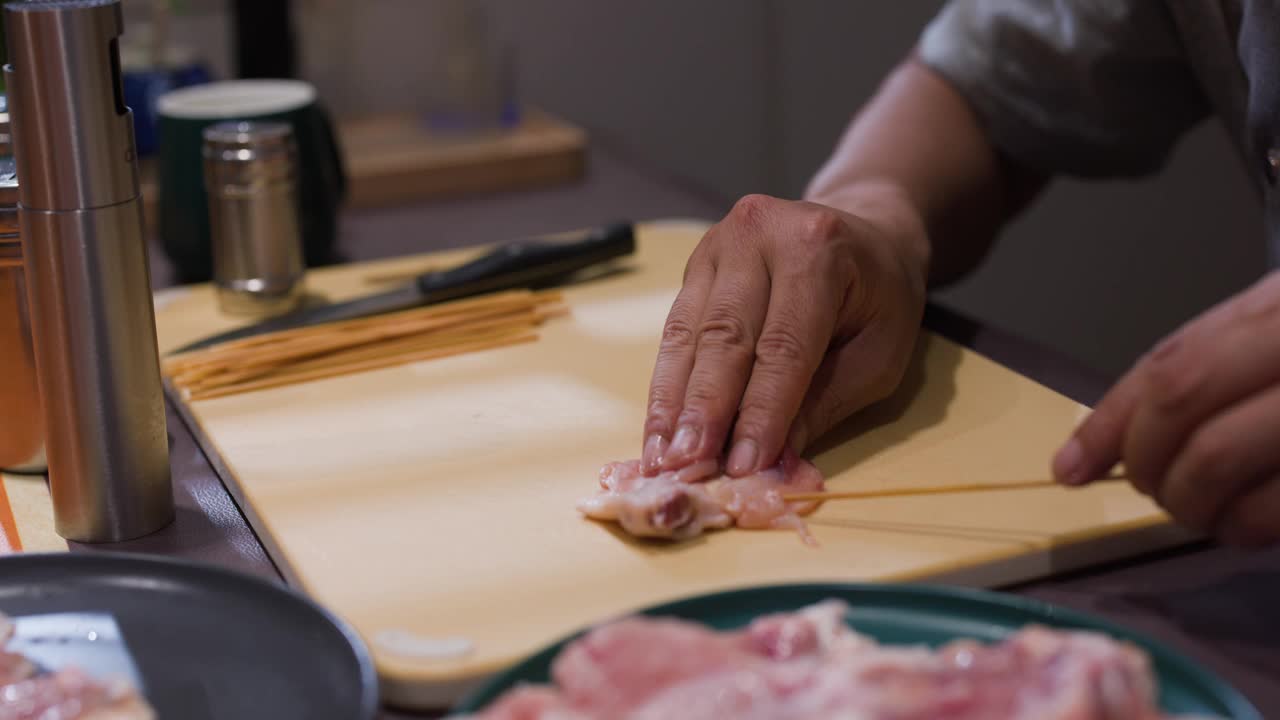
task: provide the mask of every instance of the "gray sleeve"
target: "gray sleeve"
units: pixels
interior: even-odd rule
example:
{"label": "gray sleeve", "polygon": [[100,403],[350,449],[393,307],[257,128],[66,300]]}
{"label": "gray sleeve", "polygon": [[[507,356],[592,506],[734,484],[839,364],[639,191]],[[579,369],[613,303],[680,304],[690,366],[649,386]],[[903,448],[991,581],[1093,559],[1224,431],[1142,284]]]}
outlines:
{"label": "gray sleeve", "polygon": [[952,82],[976,110],[994,146],[1021,164],[1048,173],[1090,177],[1139,176],[1159,170],[1179,136],[1208,114],[1208,104],[1184,56],[1179,36],[1163,2],[1152,0],[951,0],[925,30],[918,49],[922,61]]}

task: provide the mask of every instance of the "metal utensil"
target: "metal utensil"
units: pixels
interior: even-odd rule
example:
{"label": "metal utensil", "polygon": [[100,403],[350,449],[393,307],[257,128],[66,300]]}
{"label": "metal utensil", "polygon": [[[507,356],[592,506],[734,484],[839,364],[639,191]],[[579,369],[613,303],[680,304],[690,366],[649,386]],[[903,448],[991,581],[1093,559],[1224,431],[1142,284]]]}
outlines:
{"label": "metal utensil", "polygon": [[544,287],[564,279],[581,270],[635,252],[633,228],[629,223],[619,223],[589,233],[582,239],[574,241],[529,240],[502,246],[476,259],[451,269],[424,273],[411,282],[399,288],[349,301],[300,310],[255,324],[215,335],[180,348],[174,352],[185,352],[256,335],[387,313],[499,290]]}
{"label": "metal utensil", "polygon": [[304,266],[296,176],[297,152],[290,125],[286,123],[228,121],[205,128],[203,149],[205,184],[208,197],[215,287],[220,307],[224,313],[262,318],[281,315],[295,309],[304,295]]}
{"label": "metal utensil", "polygon": [[175,513],[170,475],[165,416],[131,113],[123,103],[118,48],[124,22],[119,0],[60,0],[56,2],[8,3],[4,9],[9,64],[5,68],[19,189],[19,212],[38,378],[45,419],[45,436],[56,529],[64,538],[86,542],[120,541],[148,534],[170,523]]}

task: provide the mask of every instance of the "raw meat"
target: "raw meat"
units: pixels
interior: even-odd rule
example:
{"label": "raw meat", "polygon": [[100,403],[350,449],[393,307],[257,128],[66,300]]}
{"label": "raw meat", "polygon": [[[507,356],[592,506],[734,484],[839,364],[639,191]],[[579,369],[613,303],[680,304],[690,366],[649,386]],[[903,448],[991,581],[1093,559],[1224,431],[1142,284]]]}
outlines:
{"label": "raw meat", "polygon": [[830,600],[795,613],[761,618],[743,630],[719,633],[687,621],[658,618],[630,618],[596,628],[565,648],[552,664],[553,687],[521,686],[470,720],[757,720],[1160,720],[1164,717],[1155,705],[1155,682],[1147,657],[1137,649],[1099,634],[1029,627],[994,645],[961,640],[936,650],[921,646],[883,646],[849,629],[844,622],[845,604]]}
{"label": "raw meat", "polygon": [[[21,654],[0,650],[0,687],[25,679],[36,673],[36,668]],[[0,648],[6,645],[14,633],[14,625],[8,617],[0,613]]]}
{"label": "raw meat", "polygon": [[25,679],[35,674],[36,669],[23,655],[0,650],[0,688]]}
{"label": "raw meat", "polygon": [[811,545],[813,540],[800,516],[816,508],[816,502],[788,502],[783,499],[783,493],[821,491],[824,480],[816,467],[788,450],[777,465],[743,478],[728,477],[715,461],[697,463],[679,470],[648,476],[641,473],[639,460],[609,463],[600,470],[600,492],[579,502],[578,509],[587,516],[598,520],[615,521],[630,534],[642,537],[684,539],[698,535],[706,530],[732,526],[755,529],[788,528],[796,530]]}
{"label": "raw meat", "polygon": [[722,634],[694,623],[666,618],[629,618],[600,627],[569,646],[555,660],[551,673],[569,708],[590,713],[590,717],[623,717],[629,710],[643,705],[656,694],[690,679],[744,671],[768,661],[820,657],[834,653],[852,652],[875,644],[850,630],[843,621],[846,605],[830,601],[790,614],[764,617],[755,621],[745,631]]}
{"label": "raw meat", "polygon": [[568,708],[559,693],[549,688],[531,685],[522,685],[515,688],[500,698],[488,709],[483,717],[504,720],[593,720],[590,716],[582,715]]}
{"label": "raw meat", "polygon": [[99,684],[76,669],[65,669],[56,673],[37,676],[0,688],[0,720],[45,720],[49,718],[60,720],[150,720],[156,716],[132,688],[125,684]]}
{"label": "raw meat", "polygon": [[[38,674],[38,668],[19,653],[0,650],[0,720],[152,720],[156,715],[134,688],[125,683],[100,683],[74,668],[66,668],[54,673]],[[7,644],[15,630],[9,618],[0,613],[0,646]]]}

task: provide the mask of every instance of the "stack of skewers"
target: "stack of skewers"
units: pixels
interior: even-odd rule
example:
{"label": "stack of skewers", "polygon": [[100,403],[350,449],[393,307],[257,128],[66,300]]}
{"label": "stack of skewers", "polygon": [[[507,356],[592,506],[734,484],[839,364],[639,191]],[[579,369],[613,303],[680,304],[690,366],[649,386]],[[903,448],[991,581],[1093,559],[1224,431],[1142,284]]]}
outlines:
{"label": "stack of skewers", "polygon": [[568,312],[558,291],[515,290],[366,318],[250,337],[179,355],[165,361],[164,372],[174,387],[190,400],[203,400],[446,357],[535,341],[538,337],[537,328],[548,319]]}

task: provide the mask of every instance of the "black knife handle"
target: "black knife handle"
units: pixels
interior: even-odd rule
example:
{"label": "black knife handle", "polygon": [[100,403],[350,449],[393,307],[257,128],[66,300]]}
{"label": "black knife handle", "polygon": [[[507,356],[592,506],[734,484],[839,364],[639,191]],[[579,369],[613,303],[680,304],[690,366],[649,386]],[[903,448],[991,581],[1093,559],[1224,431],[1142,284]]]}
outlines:
{"label": "black knife handle", "polygon": [[593,231],[581,240],[566,242],[531,240],[507,244],[469,262],[448,270],[428,272],[415,279],[425,301],[434,302],[488,292],[519,288],[532,288],[564,277],[577,271],[608,260],[632,254],[636,247],[631,223],[617,223]]}

